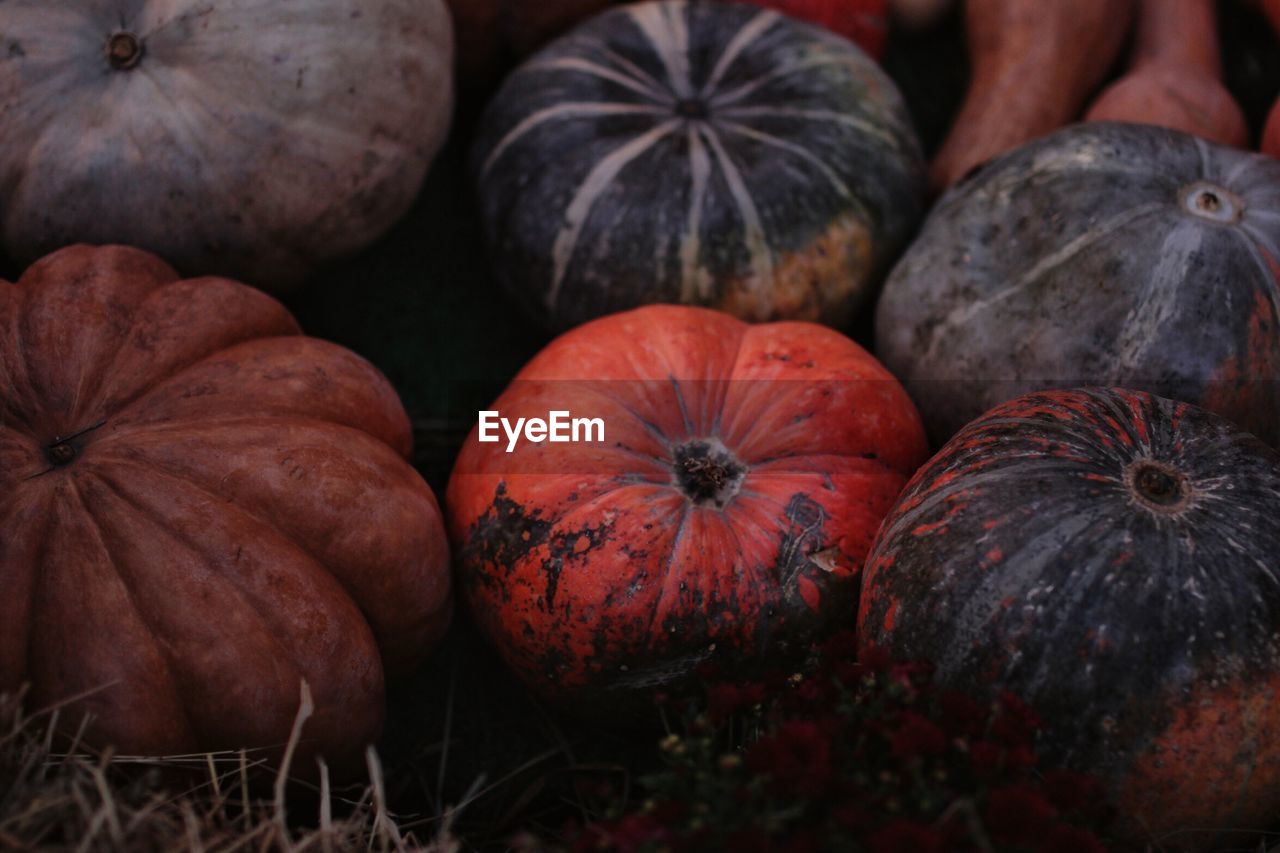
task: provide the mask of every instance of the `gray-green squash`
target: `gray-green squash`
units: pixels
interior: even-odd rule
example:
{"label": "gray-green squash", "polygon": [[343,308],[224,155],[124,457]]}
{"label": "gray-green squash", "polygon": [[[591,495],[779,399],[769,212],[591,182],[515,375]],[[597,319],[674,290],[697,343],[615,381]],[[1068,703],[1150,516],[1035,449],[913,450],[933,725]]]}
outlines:
{"label": "gray-green squash", "polygon": [[825,30],[753,6],[669,0],[632,4],[597,15],[531,58],[506,81],[482,120],[472,155],[480,205],[496,275],[536,317],[552,328],[566,328],[596,316],[649,303],[674,302],[715,307],[753,321],[785,318],[844,323],[879,281],[919,219],[924,178],[920,149],[902,100],[889,78],[857,46]]}
{"label": "gray-green squash", "polygon": [[1067,128],[995,160],[949,192],[930,215],[920,235],[890,275],[876,315],[876,354],[904,381],[921,410],[932,438],[939,443],[994,405],[1036,388],[1108,385],[1140,389],[1199,405],[1225,416],[1273,444],[1280,433],[1280,160],[1213,144],[1179,132],[1144,125],[1091,123]]}
{"label": "gray-green squash", "polygon": [[69,243],[127,243],[158,253],[188,275],[218,273],[272,288],[296,283],[323,259],[351,253],[373,241],[408,208],[448,128],[452,101],[452,28],[444,0],[5,0],[0,3],[0,238],[7,253],[23,264]]}

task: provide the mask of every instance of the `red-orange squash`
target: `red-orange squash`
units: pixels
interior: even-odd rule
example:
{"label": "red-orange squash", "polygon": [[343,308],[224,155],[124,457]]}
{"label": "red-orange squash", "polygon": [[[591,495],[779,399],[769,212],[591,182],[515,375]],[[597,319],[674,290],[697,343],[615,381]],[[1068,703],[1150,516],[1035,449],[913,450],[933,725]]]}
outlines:
{"label": "red-orange squash", "polygon": [[920,420],[904,390],[878,362],[845,336],[815,324],[787,322],[754,326],[705,308],[653,306],[596,320],[558,338],[528,364],[492,407],[510,422],[559,410],[604,421],[603,441],[556,443],[480,443],[478,428],[467,440],[449,485],[447,504],[459,561],[459,583],[480,626],[516,672],[543,695],[574,708],[616,707],[652,688],[679,689],[699,664],[710,660],[744,671],[797,650],[828,626],[853,624],[860,569],[883,515],[927,452]]}
{"label": "red-orange squash", "polygon": [[1136,42],[1129,72],[1106,89],[1091,105],[1085,120],[1145,123],[1176,129],[1224,145],[1246,147],[1250,136],[1245,115],[1221,81],[1222,71],[1214,0],[1140,0],[1140,15]]}
{"label": "red-orange squash", "polygon": [[966,0],[964,6],[966,33],[972,67],[968,93],[944,142],[931,167],[931,182],[940,193],[982,163],[1073,121],[1124,45],[1137,0]]}
{"label": "red-orange squash", "polygon": [[435,498],[405,458],[411,446],[410,425],[393,389],[369,363],[341,347],[301,336],[291,315],[268,295],[222,278],[182,280],[164,262],[138,249],[76,246],[39,260],[14,284],[0,280],[0,674],[0,693],[29,683],[33,708],[79,697],[61,716],[73,727],[89,712],[89,741],[128,753],[165,754],[280,745],[288,738],[304,678],[314,696],[315,712],[304,730],[304,749],[341,762],[378,736],[384,713],[384,678],[418,663],[447,627],[451,600],[446,536]]}
{"label": "red-orange squash", "polygon": [[888,0],[748,0],[752,4],[772,8],[798,19],[823,26],[849,39],[860,46],[870,55],[878,58],[883,55],[888,31]]}

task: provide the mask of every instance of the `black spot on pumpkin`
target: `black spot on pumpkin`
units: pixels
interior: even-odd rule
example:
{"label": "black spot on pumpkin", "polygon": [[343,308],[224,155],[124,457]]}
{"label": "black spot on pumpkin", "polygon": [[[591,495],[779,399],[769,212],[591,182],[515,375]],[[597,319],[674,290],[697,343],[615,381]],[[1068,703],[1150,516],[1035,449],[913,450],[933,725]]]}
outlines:
{"label": "black spot on pumpkin", "polygon": [[573,531],[558,532],[551,536],[548,547],[549,555],[542,563],[542,568],[546,576],[545,602],[549,610],[553,606],[559,579],[566,561],[582,559],[606,541],[612,526],[608,524],[602,524],[594,528],[586,527]]}
{"label": "black spot on pumpkin", "polygon": [[[552,523],[541,517],[541,510],[528,511],[520,504],[508,496],[505,483],[499,483],[493,500],[486,511],[470,528],[463,551],[464,560],[469,563],[501,569],[504,575],[509,576],[518,562],[548,540]],[[488,572],[470,573],[482,581],[488,580]]]}
{"label": "black spot on pumpkin", "polygon": [[785,513],[787,524],[781,534],[778,564],[778,575],[784,585],[789,586],[804,569],[809,560],[807,555],[820,549],[825,539],[824,528],[826,513],[822,506],[804,493],[794,493],[789,501]]}

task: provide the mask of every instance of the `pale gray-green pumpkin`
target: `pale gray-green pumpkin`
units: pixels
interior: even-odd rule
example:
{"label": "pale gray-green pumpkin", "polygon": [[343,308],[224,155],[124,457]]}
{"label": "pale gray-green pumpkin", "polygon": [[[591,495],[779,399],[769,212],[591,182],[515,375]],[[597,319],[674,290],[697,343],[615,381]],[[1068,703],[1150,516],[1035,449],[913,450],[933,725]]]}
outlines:
{"label": "pale gray-green pumpkin", "polygon": [[75,242],[132,244],[156,252],[188,274],[219,273],[271,288],[296,283],[323,259],[355,252],[375,239],[408,208],[448,128],[452,99],[452,29],[443,0],[0,0],[0,234],[5,252],[24,263]]}
{"label": "pale gray-green pumpkin", "polygon": [[907,385],[934,440],[940,443],[992,406],[1034,389],[1099,384],[1139,389],[1207,407],[1273,443],[1280,439],[1280,161],[1153,126],[1090,122],[1065,129],[997,159],[944,196],[888,280],[876,316],[876,352]]}
{"label": "pale gray-green pumpkin", "polygon": [[902,100],[889,78],[857,46],[827,31],[754,6],[671,0],[632,4],[598,15],[538,53],[509,77],[480,123],[472,165],[496,275],[535,316],[553,328],[565,328],[599,315],[650,303],[675,302],[720,308],[748,320],[807,319],[841,325],[876,285],[920,217],[923,168],[920,149]]}

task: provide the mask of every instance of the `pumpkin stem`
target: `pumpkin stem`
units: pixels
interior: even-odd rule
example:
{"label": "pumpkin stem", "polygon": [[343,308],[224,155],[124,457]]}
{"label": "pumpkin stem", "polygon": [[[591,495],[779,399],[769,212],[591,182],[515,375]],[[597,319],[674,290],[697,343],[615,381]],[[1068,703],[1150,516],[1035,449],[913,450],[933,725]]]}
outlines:
{"label": "pumpkin stem", "polygon": [[1166,465],[1150,460],[1141,460],[1131,465],[1127,478],[1130,487],[1138,499],[1153,509],[1167,513],[1175,513],[1185,508],[1191,496],[1191,489],[1184,475],[1180,472]]}
{"label": "pumpkin stem", "polygon": [[64,437],[55,437],[51,443],[45,447],[45,456],[53,468],[63,467],[71,463],[78,457],[79,449],[75,442],[83,436],[104,426],[106,421],[102,420],[71,435]]}
{"label": "pumpkin stem", "polygon": [[125,31],[113,33],[108,41],[106,50],[109,62],[112,68],[116,70],[129,70],[136,66],[140,60],[144,51],[144,47],[139,37],[133,33]]}
{"label": "pumpkin stem", "polygon": [[1205,182],[1199,182],[1183,190],[1183,206],[1186,211],[1198,217],[1220,223],[1230,224],[1239,221],[1244,211],[1244,202],[1239,196],[1223,187]]}
{"label": "pumpkin stem", "polygon": [[722,509],[737,493],[747,469],[717,439],[692,441],[676,449],[675,457],[675,483],[691,501],[700,505],[712,505]]}
{"label": "pumpkin stem", "polygon": [[63,466],[73,461],[77,457],[77,452],[74,446],[67,442],[63,441],[52,445],[46,449],[46,455],[52,465],[59,466]]}
{"label": "pumpkin stem", "polygon": [[675,105],[675,112],[677,116],[686,119],[700,121],[705,121],[711,116],[708,104],[702,98],[686,98],[678,101]]}

